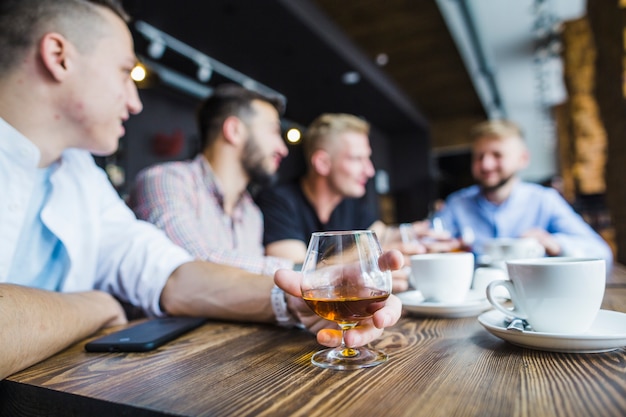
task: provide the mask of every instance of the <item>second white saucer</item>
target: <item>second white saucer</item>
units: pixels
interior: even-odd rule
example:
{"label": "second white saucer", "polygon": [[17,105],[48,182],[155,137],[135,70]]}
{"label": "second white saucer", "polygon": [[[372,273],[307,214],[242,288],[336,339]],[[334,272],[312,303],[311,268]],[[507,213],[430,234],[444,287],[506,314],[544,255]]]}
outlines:
{"label": "second white saucer", "polygon": [[482,312],[491,308],[491,306],[485,297],[485,292],[470,290],[465,300],[460,303],[447,303],[431,302],[425,301],[420,291],[408,291],[396,294],[401,299],[404,309],[416,315],[433,317],[448,318],[456,318],[476,316]]}

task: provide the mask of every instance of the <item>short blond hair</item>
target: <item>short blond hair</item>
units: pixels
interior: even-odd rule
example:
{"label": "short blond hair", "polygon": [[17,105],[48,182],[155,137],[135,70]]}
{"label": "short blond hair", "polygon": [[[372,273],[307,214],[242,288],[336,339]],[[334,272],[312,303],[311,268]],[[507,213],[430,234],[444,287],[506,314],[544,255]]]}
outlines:
{"label": "short blond hair", "polygon": [[499,138],[515,136],[523,140],[523,133],[520,127],[514,122],[507,120],[490,120],[488,121],[482,122],[474,126],[469,133],[469,138],[472,143],[483,137],[495,137]]}
{"label": "short blond hair", "polygon": [[369,135],[370,129],[370,124],[366,121],[356,116],[342,113],[327,113],[319,116],[311,123],[304,135],[303,140],[303,151],[307,164],[310,164],[311,157],[316,150],[321,149],[327,149],[336,139],[339,134],[346,132],[355,132]]}

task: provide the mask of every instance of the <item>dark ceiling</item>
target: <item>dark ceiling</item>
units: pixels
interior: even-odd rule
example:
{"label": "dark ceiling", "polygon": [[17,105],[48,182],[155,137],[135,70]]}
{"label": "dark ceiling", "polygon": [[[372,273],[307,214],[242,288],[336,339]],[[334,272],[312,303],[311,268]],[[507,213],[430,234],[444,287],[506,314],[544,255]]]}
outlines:
{"label": "dark ceiling", "polygon": [[[135,19],[142,20],[210,56],[285,95],[287,99],[286,118],[305,125],[322,112],[346,112],[361,115],[391,139],[397,135],[427,138],[432,124],[444,125],[469,118],[482,119],[485,114],[445,23],[434,0],[212,0],[208,1],[124,0],[124,4]],[[161,62],[195,79],[196,66],[166,53]],[[350,70],[360,74],[360,82],[350,85],[342,83],[342,75]],[[136,38],[138,54],[148,46],[139,34]],[[376,57],[382,53],[388,57],[388,63],[383,66],[376,65]],[[209,81],[208,86],[224,80],[217,75]]]}
{"label": "dark ceiling", "polygon": [[454,118],[471,114],[484,116],[484,112],[446,25],[434,0],[419,1],[401,0],[355,0],[349,1],[313,0],[348,36],[372,61],[379,53],[385,53],[390,59],[383,69],[420,109],[429,120]]}

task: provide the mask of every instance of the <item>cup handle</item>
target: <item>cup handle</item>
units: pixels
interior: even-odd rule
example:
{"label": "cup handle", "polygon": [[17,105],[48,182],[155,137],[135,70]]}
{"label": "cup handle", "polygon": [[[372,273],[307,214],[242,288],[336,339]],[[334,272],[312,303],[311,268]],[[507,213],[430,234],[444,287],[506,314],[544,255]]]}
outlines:
{"label": "cup handle", "polygon": [[[496,280],[489,283],[486,289],[486,293],[488,300],[493,307],[509,317],[516,317],[524,319],[528,319],[526,313],[520,310],[516,301],[517,295],[515,291],[515,288],[512,282],[508,280]],[[494,291],[497,286],[504,286],[508,291],[515,308],[512,309],[508,309],[498,301]]]}

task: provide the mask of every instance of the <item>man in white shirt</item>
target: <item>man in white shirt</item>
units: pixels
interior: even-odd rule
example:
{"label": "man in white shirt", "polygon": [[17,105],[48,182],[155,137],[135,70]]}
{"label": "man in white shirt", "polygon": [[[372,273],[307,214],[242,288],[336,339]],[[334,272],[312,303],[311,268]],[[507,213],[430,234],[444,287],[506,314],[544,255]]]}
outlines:
{"label": "man in white shirt", "polygon": [[[3,186],[0,204],[0,378],[30,365],[87,336],[102,327],[126,322],[121,306],[110,294],[143,308],[148,314],[202,316],[220,319],[287,323],[290,313],[310,329],[326,328],[299,297],[299,273],[280,270],[274,280],[291,296],[275,290],[272,278],[217,264],[194,260],[186,251],[174,245],[156,227],[137,220],[115,192],[102,171],[94,163],[90,154],[105,155],[114,152],[124,131],[123,122],[143,109],[130,73],[136,63],[130,31],[126,25],[127,18],[118,0],[0,0],[0,182]],[[402,305],[394,296],[364,326],[346,335],[346,343],[356,346],[368,343],[399,318]],[[318,342],[330,346],[340,345],[340,331],[328,328],[318,332]],[[402,260],[398,253],[388,253],[383,260],[387,269],[398,269]]]}

